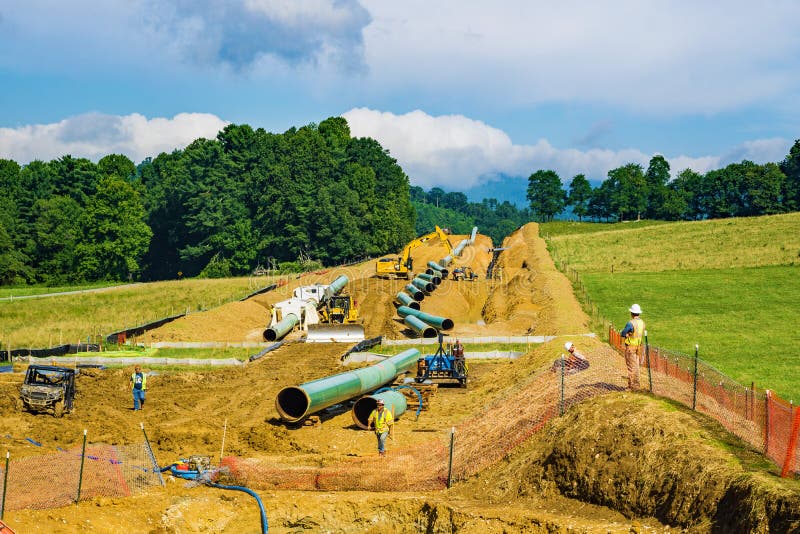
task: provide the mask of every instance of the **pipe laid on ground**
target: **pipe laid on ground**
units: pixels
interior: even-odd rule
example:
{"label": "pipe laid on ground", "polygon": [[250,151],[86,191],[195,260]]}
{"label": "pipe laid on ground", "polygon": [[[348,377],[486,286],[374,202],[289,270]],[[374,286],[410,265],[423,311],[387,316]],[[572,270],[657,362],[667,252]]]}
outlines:
{"label": "pipe laid on ground", "polygon": [[428,324],[429,325],[441,330],[449,330],[453,328],[454,322],[450,319],[432,315],[427,313],[404,306],[400,306],[397,310],[398,315],[405,318],[409,316],[413,316]]}
{"label": "pipe laid on ground", "polygon": [[400,305],[409,307],[413,309],[420,310],[420,305],[407,293],[403,291],[396,294],[395,301]]}
{"label": "pipe laid on ground", "polygon": [[283,319],[267,329],[263,331],[263,336],[266,341],[275,341],[280,339],[287,335],[299,322],[298,317],[294,314],[288,314]]}
{"label": "pipe laid on ground", "polygon": [[396,419],[407,410],[407,401],[405,396],[400,392],[393,390],[388,390],[380,393],[362,397],[355,402],[351,412],[353,420],[358,427],[364,429],[368,429],[368,422],[370,414],[377,408],[377,399],[382,399],[385,405],[385,409],[389,410]]}
{"label": "pipe laid on ground", "polygon": [[440,285],[441,281],[442,281],[441,277],[436,274],[430,273],[421,273],[416,275],[416,277],[431,282],[436,286]]}
{"label": "pipe laid on ground", "polygon": [[453,259],[451,255],[448,255],[440,260],[440,265],[444,268],[445,268],[451,263]]}
{"label": "pipe laid on ground", "polygon": [[470,244],[470,243],[469,239],[464,239],[455,247],[453,252],[456,257],[460,257],[465,247]]}
{"label": "pipe laid on ground", "polygon": [[437,336],[437,330],[432,326],[424,322],[418,318],[412,315],[406,315],[404,318],[404,324],[414,331],[418,335],[423,338],[433,338]]}
{"label": "pipe laid on ground", "polygon": [[324,294],[326,299],[338,294],[347,284],[350,281],[346,275],[340,275],[332,282],[328,286],[325,290]]}
{"label": "pipe laid on ground", "polygon": [[296,422],[316,412],[328,407],[367,393],[394,380],[397,376],[415,367],[421,351],[415,349],[410,349],[375,364],[371,366],[319,379],[297,386],[284,387],[276,396],[276,408],[282,420],[289,422]]}
{"label": "pipe laid on ground", "polygon": [[412,284],[408,284],[404,289],[406,290],[415,301],[422,301],[424,298],[424,293],[418,288]]}
{"label": "pipe laid on ground", "polygon": [[434,272],[427,274],[439,274],[442,278],[443,281],[451,271],[446,269],[434,261],[428,261],[428,268]]}
{"label": "pipe laid on ground", "polygon": [[478,229],[476,225],[475,227],[473,227],[470,238],[470,244],[474,244],[474,243]]}
{"label": "pipe laid on ground", "polygon": [[433,292],[435,290],[435,286],[432,282],[416,277],[410,283],[415,286],[419,289],[429,293]]}

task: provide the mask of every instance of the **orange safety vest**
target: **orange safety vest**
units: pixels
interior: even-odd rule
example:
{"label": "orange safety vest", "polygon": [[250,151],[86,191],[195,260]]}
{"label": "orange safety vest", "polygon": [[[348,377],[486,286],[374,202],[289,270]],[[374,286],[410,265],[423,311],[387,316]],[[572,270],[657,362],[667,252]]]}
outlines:
{"label": "orange safety vest", "polygon": [[626,345],[638,347],[642,344],[643,333],[645,326],[644,321],[638,317],[633,317],[630,322],[633,327],[633,332],[628,334],[624,341]]}

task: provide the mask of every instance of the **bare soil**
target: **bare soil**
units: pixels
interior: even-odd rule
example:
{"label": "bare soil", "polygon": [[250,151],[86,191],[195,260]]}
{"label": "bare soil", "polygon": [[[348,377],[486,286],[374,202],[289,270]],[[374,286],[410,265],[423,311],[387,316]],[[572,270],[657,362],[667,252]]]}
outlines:
{"label": "bare soil", "polygon": [[[779,480],[763,469],[763,459],[730,436],[717,424],[670,403],[641,394],[616,392],[579,403],[543,427],[496,464],[447,490],[398,492],[258,490],[267,511],[270,532],[534,532],[790,532],[800,530],[800,492],[795,482]],[[322,424],[294,427],[279,422],[274,402],[279,389],[342,372],[340,358],[349,345],[290,342],[243,368],[159,373],[148,378],[148,400],[144,411],[132,412],[127,380],[131,369],[87,372],[78,377],[77,411],[62,419],[15,412],[19,376],[0,376],[0,431],[13,458],[43,454],[27,437],[52,448],[78,445],[86,428],[91,443],[141,443],[143,422],[161,466],[196,453],[218,458],[225,428],[224,455],[289,466],[376,459],[374,435],[356,428],[347,409],[321,414]],[[442,389],[417,420],[407,414],[398,421],[389,454],[445,441],[449,429],[502,400],[519,394],[517,386],[549,366],[566,337],[589,332],[589,321],[573,295],[569,281],[555,269],[535,224],[528,224],[507,238],[500,262],[502,279],[486,280],[492,242],[481,234],[456,265],[468,265],[481,275],[479,281],[446,281],[421,303],[423,311],[454,319],[453,336],[561,335],[514,361],[472,362],[469,388]],[[168,478],[166,486],[131,498],[99,498],[74,506],[45,510],[6,511],[4,520],[19,533],[143,531],[153,533],[214,532],[260,532],[256,502],[246,494],[203,487],[186,488],[186,482]],[[146,341],[260,341],[271,304],[288,297],[294,287],[347,274],[368,337],[407,338],[410,334],[395,313],[394,296],[408,282],[375,278],[373,261],[359,265],[293,279],[279,290],[180,319],[148,334]],[[579,347],[590,358],[609,362],[624,376],[623,359],[594,338],[580,338]],[[447,254],[439,243],[426,243],[412,253],[418,268]],[[406,481],[425,474],[406,472]],[[454,245],[468,236],[451,236]]]}

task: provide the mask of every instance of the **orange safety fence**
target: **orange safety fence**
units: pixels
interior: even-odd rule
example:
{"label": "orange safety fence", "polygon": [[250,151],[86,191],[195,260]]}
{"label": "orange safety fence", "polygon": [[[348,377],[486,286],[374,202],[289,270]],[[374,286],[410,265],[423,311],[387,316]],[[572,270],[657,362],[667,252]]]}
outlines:
{"label": "orange safety fence", "polygon": [[[781,474],[784,478],[798,472],[798,432],[800,428],[800,412],[792,405],[768,390],[760,391],[754,387],[746,387],[731,379],[698,358],[644,344],[640,356],[643,377],[653,394],[672,399],[714,418],[730,432],[749,443],[782,468]],[[609,330],[610,344],[620,351],[624,351],[624,344],[618,332],[612,326]]]}

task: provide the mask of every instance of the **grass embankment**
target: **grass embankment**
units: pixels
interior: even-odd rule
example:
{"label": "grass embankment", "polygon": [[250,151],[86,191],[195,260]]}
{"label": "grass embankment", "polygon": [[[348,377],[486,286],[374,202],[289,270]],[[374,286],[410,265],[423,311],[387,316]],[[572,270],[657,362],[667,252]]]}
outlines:
{"label": "grass embankment", "polygon": [[[208,309],[242,297],[273,282],[264,278],[246,278],[196,279],[129,285],[98,292],[82,293],[32,299],[0,301],[0,339],[3,349],[24,347],[41,348],[61,344],[91,341],[96,342],[109,333],[144,324],[166,317],[182,313]],[[72,291],[80,288],[68,288]]]}
{"label": "grass embankment", "polygon": [[551,252],[556,260],[562,260],[578,272],[594,304],[619,329],[630,318],[627,309],[634,301],[642,306],[651,345],[692,355],[698,344],[700,358],[745,386],[754,381],[758,387],[771,389],[787,400],[800,400],[800,381],[794,371],[800,362],[796,349],[800,344],[800,219],[800,213],[775,216],[661,224],[621,223],[610,225],[590,223],[558,223],[541,225],[541,235],[549,235]]}
{"label": "grass embankment", "polygon": [[[501,351],[506,352],[511,351],[525,353],[531,351],[532,345],[528,344],[518,343],[507,344],[501,343],[479,343],[475,344],[469,343],[463,343],[466,352],[484,352]],[[434,354],[438,348],[438,344],[420,344],[418,345],[378,345],[367,350],[376,354],[395,355],[410,349],[417,349],[423,354]]]}

